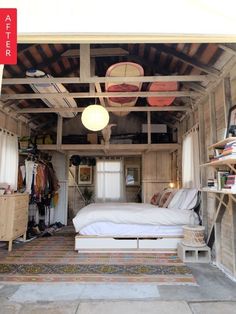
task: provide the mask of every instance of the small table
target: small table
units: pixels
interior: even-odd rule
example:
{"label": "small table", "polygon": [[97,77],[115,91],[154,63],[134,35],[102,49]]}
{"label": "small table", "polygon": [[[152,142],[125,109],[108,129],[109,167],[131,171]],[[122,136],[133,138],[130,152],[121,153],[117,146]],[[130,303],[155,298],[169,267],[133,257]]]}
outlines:
{"label": "small table", "polygon": [[182,242],[183,243],[179,243],[177,249],[179,258],[184,262],[207,263],[209,263],[211,259],[211,252],[210,248],[206,245],[204,231],[205,233],[205,228],[204,226],[194,225],[187,225],[183,227],[184,238]]}
{"label": "small table", "polygon": [[187,226],[183,226],[183,230],[184,238],[182,242],[185,246],[195,247],[199,247],[206,246],[204,231],[205,233],[205,228],[204,226],[194,225],[185,225]]}
{"label": "small table", "polygon": [[178,256],[183,262],[196,263],[209,263],[211,260],[211,251],[209,247],[205,245],[206,246],[198,247],[194,247],[186,246],[182,243],[179,243],[177,249]]}

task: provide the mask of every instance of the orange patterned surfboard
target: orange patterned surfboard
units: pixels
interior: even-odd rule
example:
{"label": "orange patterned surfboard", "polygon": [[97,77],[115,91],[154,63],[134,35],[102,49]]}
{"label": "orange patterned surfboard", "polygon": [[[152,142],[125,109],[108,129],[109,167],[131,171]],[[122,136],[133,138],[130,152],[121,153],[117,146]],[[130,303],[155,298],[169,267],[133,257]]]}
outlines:
{"label": "orange patterned surfboard", "polygon": [[[144,72],[143,68],[138,64],[130,62],[120,62],[109,67],[106,73],[106,77],[128,77],[143,76]],[[140,91],[142,86],[142,82],[127,82],[129,83],[122,82],[117,83],[106,83],[105,88],[107,92],[131,92]],[[125,106],[130,107],[135,105],[138,97],[109,97],[108,100],[108,106],[121,107]],[[120,116],[125,116],[130,112],[114,112],[114,114]]]}
{"label": "orange patterned surfboard", "polygon": [[[178,87],[178,86],[177,82],[154,82],[149,84],[148,90],[153,92],[170,91],[177,91]],[[168,106],[172,104],[175,99],[175,97],[147,97],[147,101],[150,106]]]}

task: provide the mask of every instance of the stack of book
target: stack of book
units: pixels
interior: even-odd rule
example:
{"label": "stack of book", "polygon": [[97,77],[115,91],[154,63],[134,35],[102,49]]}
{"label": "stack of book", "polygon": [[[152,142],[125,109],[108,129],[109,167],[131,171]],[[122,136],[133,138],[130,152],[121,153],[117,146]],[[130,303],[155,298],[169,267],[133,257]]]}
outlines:
{"label": "stack of book", "polygon": [[216,149],[215,151],[216,155],[215,157],[219,160],[223,160],[233,158],[233,159],[235,158],[236,160],[236,142],[235,140],[226,144],[223,150],[221,152],[220,149]]}
{"label": "stack of book", "polygon": [[229,171],[218,171],[217,174],[217,188],[218,190],[222,190],[225,186],[227,180],[228,174],[229,176]]}
{"label": "stack of book", "polygon": [[236,191],[236,175],[230,174],[229,174],[226,176],[226,180],[224,186],[222,188],[223,191],[231,192],[235,193]]}

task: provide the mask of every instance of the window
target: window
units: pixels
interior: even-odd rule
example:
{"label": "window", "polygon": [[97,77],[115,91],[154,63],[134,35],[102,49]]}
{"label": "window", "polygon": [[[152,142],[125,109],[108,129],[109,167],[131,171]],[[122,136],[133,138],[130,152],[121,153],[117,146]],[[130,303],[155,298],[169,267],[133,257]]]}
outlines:
{"label": "window", "polygon": [[140,177],[139,170],[139,166],[135,165],[131,166],[126,166],[126,184],[127,186],[132,185],[130,186],[139,185],[140,183]]}
{"label": "window", "polygon": [[112,201],[123,201],[124,193],[124,183],[123,168],[123,164],[122,160],[104,160],[97,162],[96,173],[96,195],[97,201],[103,201],[101,202]]}
{"label": "window", "polygon": [[0,129],[0,185],[6,185],[4,186],[10,185],[11,189],[17,190],[17,185],[18,163],[18,139],[16,135],[11,134],[7,131],[3,129]]}
{"label": "window", "polygon": [[199,141],[198,130],[194,128],[184,137],[183,142],[182,164],[182,173],[183,187],[186,188],[199,188],[200,186],[200,177],[199,156]]}

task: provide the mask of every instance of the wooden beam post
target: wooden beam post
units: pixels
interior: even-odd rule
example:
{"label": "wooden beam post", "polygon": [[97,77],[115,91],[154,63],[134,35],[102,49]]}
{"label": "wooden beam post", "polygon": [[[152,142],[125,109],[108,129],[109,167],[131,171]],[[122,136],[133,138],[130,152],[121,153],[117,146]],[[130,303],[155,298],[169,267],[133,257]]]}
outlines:
{"label": "wooden beam post", "polygon": [[[200,160],[200,164],[204,164],[206,161],[206,153],[205,134],[205,130],[204,109],[204,104],[200,104],[198,108],[199,129],[199,140]],[[207,197],[206,193],[202,193],[201,196],[201,204],[202,216],[203,224],[206,228],[206,233],[208,232],[207,215]],[[201,186],[206,186],[206,168],[201,166],[200,171],[200,178]]]}
{"label": "wooden beam post", "polygon": [[147,132],[148,144],[151,144],[151,112],[147,112]]}
{"label": "wooden beam post", "polygon": [[233,268],[234,276],[236,276],[236,202],[231,197],[230,203],[231,201],[232,224],[232,239],[233,257],[234,259],[233,264],[234,270]]}
{"label": "wooden beam post", "polygon": [[182,145],[183,127],[183,123],[179,123],[178,126],[178,142],[179,146],[177,152],[177,187],[180,188],[182,187]]}
{"label": "wooden beam post", "polygon": [[215,93],[213,92],[212,91],[209,95],[209,99],[210,117],[210,128],[211,134],[210,132],[211,140],[211,144],[213,144],[217,142],[217,138],[216,123],[216,116],[215,99]]}
{"label": "wooden beam post", "polygon": [[59,115],[58,114],[57,127],[57,144],[58,146],[62,144],[62,137],[63,129],[62,131],[63,127],[63,117]]}
{"label": "wooden beam post", "polygon": [[223,79],[223,83],[224,99],[224,103],[225,121],[225,125],[227,129],[228,121],[228,117],[229,109],[230,109],[232,105],[231,90],[231,85],[229,76],[228,76]]}
{"label": "wooden beam post", "polygon": [[83,81],[84,78],[84,80],[90,77],[91,76],[90,73],[91,73],[90,68],[90,45],[88,44],[80,44],[80,77]]}

